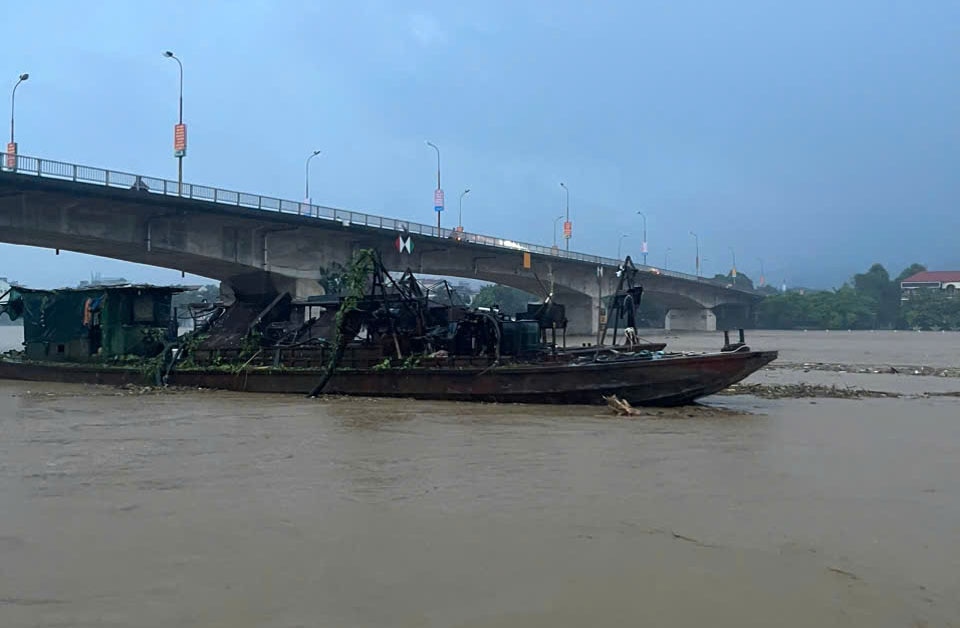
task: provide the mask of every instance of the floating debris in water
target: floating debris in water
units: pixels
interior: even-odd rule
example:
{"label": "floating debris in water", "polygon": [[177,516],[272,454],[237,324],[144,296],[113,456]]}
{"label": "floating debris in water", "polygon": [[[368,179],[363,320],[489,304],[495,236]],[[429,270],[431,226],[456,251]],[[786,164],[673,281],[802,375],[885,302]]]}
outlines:
{"label": "floating debris in water", "polygon": [[774,365],[766,366],[764,370],[775,370],[779,369],[792,370],[802,370],[806,372],[813,370],[843,373],[868,374],[904,374],[920,376],[953,377],[960,377],[960,367],[937,367],[913,365],[855,365],[851,364],[815,363],[806,362],[804,363],[779,363]]}
{"label": "floating debris in water", "polygon": [[602,397],[617,416],[627,416],[654,419],[697,418],[723,416],[745,416],[753,413],[744,410],[718,407],[699,404],[692,404],[687,406],[671,407],[651,407],[635,408],[628,401],[621,399],[615,395]]}
{"label": "floating debris in water", "polygon": [[874,398],[899,398],[904,396],[898,393],[861,389],[861,388],[819,385],[802,383],[796,384],[772,384],[742,383],[733,385],[717,394],[724,395],[751,395],[767,399],[796,398],[832,398],[851,399]]}

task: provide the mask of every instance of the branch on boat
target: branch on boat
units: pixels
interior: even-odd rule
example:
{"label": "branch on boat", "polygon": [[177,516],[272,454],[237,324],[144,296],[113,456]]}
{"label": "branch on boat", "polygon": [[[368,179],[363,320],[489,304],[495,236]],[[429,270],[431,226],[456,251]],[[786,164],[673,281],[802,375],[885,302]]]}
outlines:
{"label": "branch on boat", "polygon": [[[367,279],[375,271],[382,272],[382,266],[376,253],[370,249],[361,249],[354,256],[347,273],[345,281],[346,286],[345,297],[335,316],[335,322],[334,349],[319,381],[307,397],[317,398],[331,378],[345,352],[346,346],[352,334],[347,334],[344,329],[348,316],[356,310],[359,302],[366,292]],[[396,335],[391,323],[391,331],[394,331],[394,341],[396,344]],[[400,357],[399,345],[397,345],[398,357]]]}

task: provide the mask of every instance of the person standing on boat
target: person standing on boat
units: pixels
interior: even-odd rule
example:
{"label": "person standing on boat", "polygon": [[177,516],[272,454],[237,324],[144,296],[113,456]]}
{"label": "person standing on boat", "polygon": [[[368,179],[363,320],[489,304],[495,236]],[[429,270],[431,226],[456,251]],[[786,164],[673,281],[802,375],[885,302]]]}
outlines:
{"label": "person standing on boat", "polygon": [[632,294],[628,291],[623,299],[620,312],[621,316],[626,312],[626,326],[624,330],[625,344],[631,348],[638,343],[638,336],[636,330],[635,302]]}

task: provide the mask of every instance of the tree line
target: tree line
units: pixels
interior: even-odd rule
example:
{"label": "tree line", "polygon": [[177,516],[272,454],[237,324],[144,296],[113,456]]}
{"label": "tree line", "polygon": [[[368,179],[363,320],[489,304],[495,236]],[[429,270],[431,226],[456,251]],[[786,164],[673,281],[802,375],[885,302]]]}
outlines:
{"label": "tree line", "polygon": [[832,290],[796,290],[767,296],[756,308],[756,327],[768,329],[897,329],[960,330],[960,298],[947,291],[931,289],[912,290],[906,298],[901,294],[900,281],[926,269],[923,265],[915,263],[906,268],[895,278],[891,278],[882,264],[874,264],[865,273],[859,273],[839,288]]}

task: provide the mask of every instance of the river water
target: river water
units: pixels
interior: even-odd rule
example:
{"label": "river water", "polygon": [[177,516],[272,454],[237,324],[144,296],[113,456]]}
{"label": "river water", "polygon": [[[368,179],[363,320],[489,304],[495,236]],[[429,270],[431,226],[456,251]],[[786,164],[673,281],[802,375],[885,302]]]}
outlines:
{"label": "river water", "polygon": [[[908,366],[960,367],[960,334],[921,333],[753,332],[747,337],[756,348],[782,348],[781,364],[753,376],[756,383],[807,382],[901,392],[901,397],[860,399],[715,396],[698,407],[622,419],[601,408],[444,403],[365,399],[322,399],[200,391],[148,392],[95,387],[0,381],[0,626],[300,627],[317,626],[481,627],[650,626],[959,626],[960,610],[960,398],[924,393],[960,391],[960,378],[913,375]],[[668,335],[672,347],[693,349],[719,346],[716,335]],[[0,327],[0,345],[13,345],[20,328]],[[872,372],[895,365],[898,374]]]}

